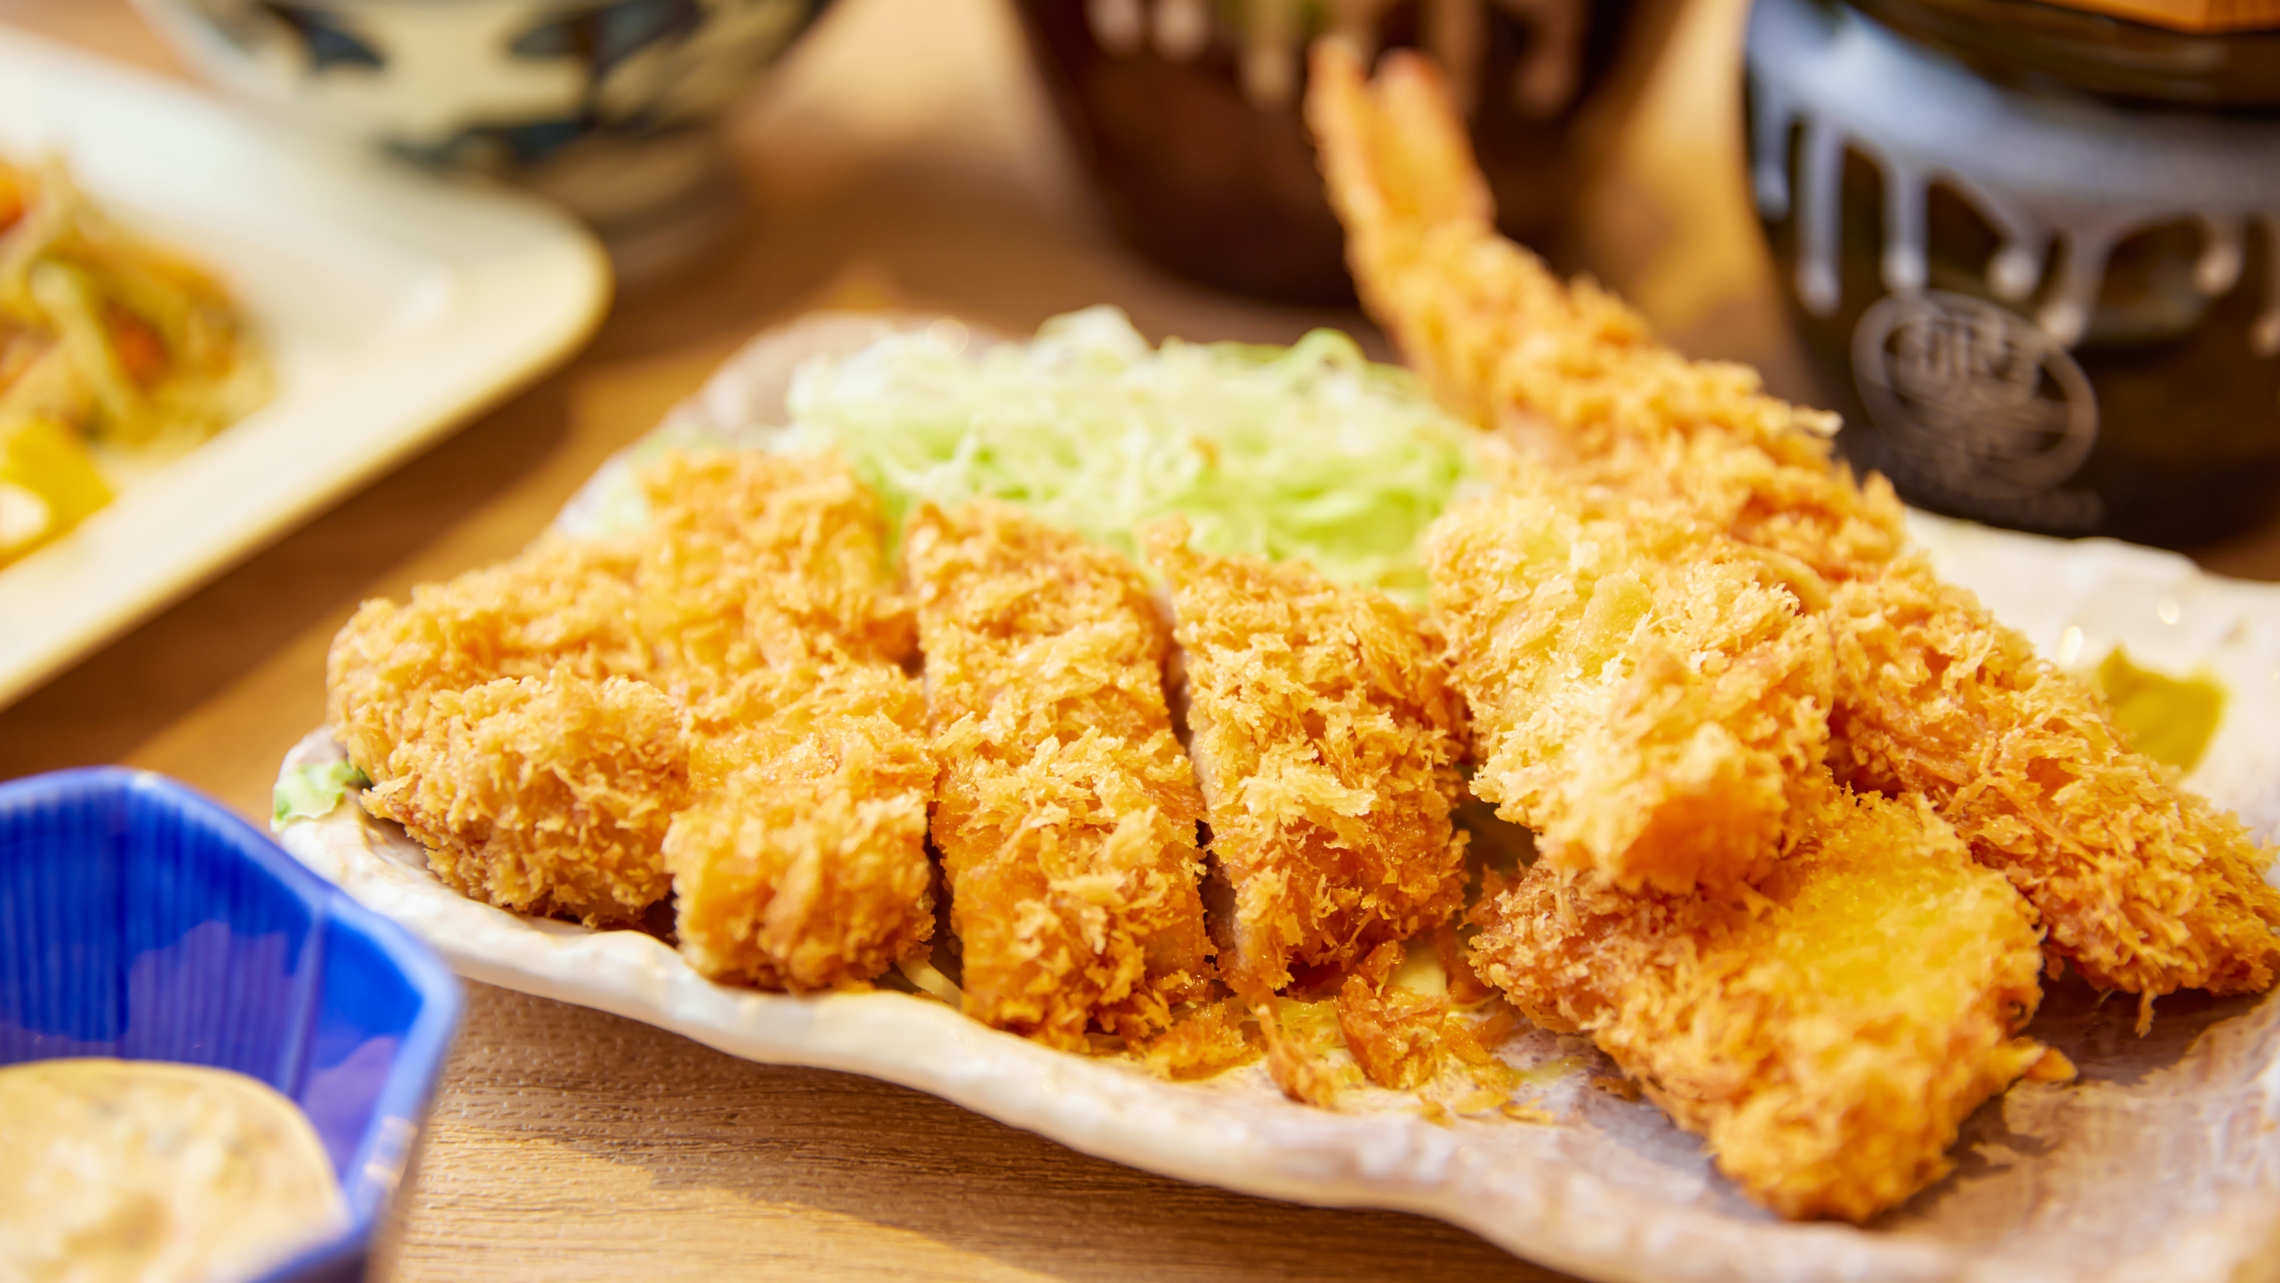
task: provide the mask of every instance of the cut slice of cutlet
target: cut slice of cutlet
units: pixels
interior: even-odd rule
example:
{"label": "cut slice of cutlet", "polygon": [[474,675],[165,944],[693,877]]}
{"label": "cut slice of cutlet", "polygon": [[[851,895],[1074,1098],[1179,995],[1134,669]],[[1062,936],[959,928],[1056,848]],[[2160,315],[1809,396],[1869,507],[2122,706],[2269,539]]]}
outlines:
{"label": "cut slice of cutlet", "polygon": [[1174,734],[1162,683],[1169,638],[1144,576],[1129,560],[1004,504],[984,501],[949,512],[926,505],[912,519],[904,556],[916,593],[933,747],[940,771],[933,833],[949,878],[952,926],[962,943],[965,1011],[981,1020],[1062,1047],[1082,1047],[1088,1027],[1141,1037],[1167,1025],[1173,1005],[1205,995],[1211,972],[1198,880],[1197,824],[1204,810],[1190,764]]}
{"label": "cut slice of cutlet", "polygon": [[1336,584],[1304,565],[1201,554],[1189,548],[1186,524],[1174,520],[1147,531],[1148,557],[1168,583],[1185,690],[1192,757],[1206,805],[1214,857],[1233,894],[1221,971],[1239,991],[1264,995],[1289,985],[1292,965],[1348,967],[1381,943],[1406,939],[1444,923],[1461,908],[1465,886],[1464,837],[1450,821],[1460,781],[1459,705],[1412,612],[1380,592]]}

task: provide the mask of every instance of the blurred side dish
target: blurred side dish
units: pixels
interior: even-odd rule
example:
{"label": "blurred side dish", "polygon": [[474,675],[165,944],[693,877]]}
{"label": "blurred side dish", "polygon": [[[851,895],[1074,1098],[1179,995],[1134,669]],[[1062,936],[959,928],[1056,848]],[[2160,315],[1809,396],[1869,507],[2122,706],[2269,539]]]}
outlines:
{"label": "blurred side dish", "polygon": [[61,536],[108,502],[118,487],[151,465],[175,457],[258,407],[269,395],[272,376],[242,312],[217,279],[199,265],[126,231],[84,195],[58,159],[27,167],[0,158],[0,567]]}

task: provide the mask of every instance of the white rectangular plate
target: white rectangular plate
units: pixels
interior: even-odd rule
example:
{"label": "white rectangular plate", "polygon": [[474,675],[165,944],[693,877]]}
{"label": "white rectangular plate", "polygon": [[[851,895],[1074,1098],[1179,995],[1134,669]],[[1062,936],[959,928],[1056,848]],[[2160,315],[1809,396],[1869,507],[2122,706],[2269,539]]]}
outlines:
{"label": "white rectangular plate", "polygon": [[609,296],[609,270],[597,244],[570,219],[525,198],[443,185],[365,152],[254,121],[185,87],[0,29],[0,151],[20,161],[59,152],[94,199],[125,222],[217,271],[250,311],[277,371],[271,403],[178,461],[143,478],[69,537],[0,572],[0,705],[416,449],[541,370],[591,333]]}
{"label": "white rectangular plate", "polygon": [[[798,997],[712,984],[653,936],[522,917],[468,899],[441,885],[404,831],[348,805],[280,827],[281,842],[301,861],[425,938],[469,978],[646,1021],[751,1060],[846,1070],[917,1088],[1096,1155],[1173,1176],[1300,1203],[1397,1208],[1443,1218],[1547,1265],[1607,1283],[2234,1283],[2280,1274],[2280,997],[2163,999],[2150,1034],[2134,1037],[2135,1001],[2098,1002],[2078,982],[2054,986],[2028,1032],[2062,1049],[2082,1070],[2072,1085],[2021,1083],[1971,1117],[1955,1150],[1956,1173],[1869,1226],[1782,1223],[1715,1175],[1700,1145],[1649,1104],[1595,1089],[1592,1077],[1616,1072],[1584,1042],[1523,1028],[1496,1051],[1529,1075],[1544,1123],[1467,1116],[1442,1127],[1420,1117],[1409,1093],[1350,1090],[1335,1113],[1290,1104],[1256,1063],[1198,1083],[1157,1080],[1125,1057],[1068,1055],[986,1027],[927,997],[889,991]],[[2270,842],[2280,800],[2280,587],[2212,579],[2183,558],[2099,540],[2069,544],[1921,517],[1911,530],[1942,568],[2063,664],[2095,662],[2113,643],[2162,668],[2214,670],[2231,692],[2222,728],[2191,784],[2241,812]],[[883,329],[875,319],[816,317],[757,339],[651,437],[652,442],[758,439],[753,429],[781,422],[789,373],[804,357],[859,348]],[[576,533],[602,520],[608,473],[569,506],[559,524]],[[322,729],[288,752],[285,770],[343,755]]]}

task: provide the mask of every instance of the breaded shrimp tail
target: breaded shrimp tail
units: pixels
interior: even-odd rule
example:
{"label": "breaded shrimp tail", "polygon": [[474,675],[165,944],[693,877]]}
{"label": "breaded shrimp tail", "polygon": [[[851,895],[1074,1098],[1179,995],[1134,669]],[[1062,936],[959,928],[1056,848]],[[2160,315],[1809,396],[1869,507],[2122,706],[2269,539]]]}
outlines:
{"label": "breaded shrimp tail", "polygon": [[917,681],[889,663],[802,663],[750,672],[691,711],[689,722],[695,800],[674,821],[664,840],[665,863],[674,877],[679,948],[697,971],[715,978],[799,991],[853,986],[870,980],[922,947],[933,932],[933,870],[924,846],[935,770],[926,749],[924,700]]}
{"label": "breaded shrimp tail", "polygon": [[1461,907],[1465,885],[1464,838],[1450,822],[1458,780],[1460,708],[1410,612],[1381,593],[1336,585],[1305,566],[1202,554],[1189,549],[1185,524],[1174,520],[1147,531],[1148,556],[1169,583],[1186,688],[1191,753],[1208,811],[1214,858],[1234,897],[1223,972],[1241,993],[1264,994],[1287,986],[1292,965],[1348,967],[1380,943],[1403,940],[1448,921]]}
{"label": "breaded shrimp tail", "polygon": [[2222,992],[2266,990],[2280,973],[2280,896],[2261,877],[2273,854],[2156,763],[2123,747],[2098,697],[2080,680],[2034,660],[2028,642],[1907,555],[1899,502],[1880,476],[1859,484],[1828,455],[1833,418],[1773,400],[1743,367],[1687,360],[1659,344],[1639,317],[1586,281],[1564,286],[1527,251],[1502,240],[1466,201],[1404,201],[1384,186],[1402,182],[1432,193],[1465,189],[1473,161],[1430,67],[1413,57],[1392,57],[1373,86],[1349,56],[1318,47],[1308,109],[1363,300],[1448,403],[1528,450],[1567,479],[1681,507],[1705,523],[1811,569],[1834,589],[1833,627],[1841,656],[1832,715],[1831,763],[1855,786],[1923,794],[1957,827],[1982,863],[2010,875],[2046,923],[2050,958],[2077,964],[2094,983],[2151,996],[2197,986]]}
{"label": "breaded shrimp tail", "polygon": [[2031,912],[2002,876],[1976,866],[1952,830],[1921,802],[1849,796],[1823,776],[1789,838],[1790,849],[1750,902],[1619,892],[1539,864],[1476,908],[1475,968],[1543,1027],[1587,1033],[1678,1122],[1703,1136],[1717,1165],[1754,1198],[1785,1216],[1864,1220],[1905,1200],[1949,1169],[1945,1154],[1965,1116],[2036,1065],[2044,1050],[2014,1035],[2037,1007],[2040,958]]}
{"label": "breaded shrimp tail", "polygon": [[1902,543],[1899,504],[1880,477],[1861,489],[1828,457],[1835,416],[1801,409],[1763,395],[1756,372],[1737,364],[1688,361],[1658,344],[1642,317],[1586,280],[1566,286],[1531,253],[1495,233],[1485,199],[1405,199],[1404,187],[1429,192],[1485,192],[1456,111],[1433,65],[1416,54],[1389,53],[1374,84],[1348,52],[1324,41],[1314,51],[1306,115],[1316,136],[1331,199],[1347,230],[1349,263],[1366,306],[1447,405],[1487,429],[1499,431],[1533,456],[1595,481],[1678,501],[1704,521],[1833,576],[1887,559]]}
{"label": "breaded shrimp tail", "polygon": [[1092,1025],[1137,1039],[1167,1026],[1173,1005],[1205,996],[1211,973],[1200,895],[1197,825],[1204,809],[1190,763],[1173,733],[1162,682],[1169,639],[1143,576],[1129,561],[1003,504],[979,501],[952,513],[922,507],[910,527],[904,557],[916,591],[933,747],[940,771],[933,833],[949,876],[952,926],[961,940],[966,1011],[979,1019],[1062,1047],[1081,1047]]}
{"label": "breaded shrimp tail", "polygon": [[1605,506],[1612,496],[1531,487],[1493,491],[1459,503],[1437,520],[1425,539],[1433,621],[1448,642],[1455,683],[1469,707],[1477,767],[1471,788],[1504,818],[1536,830],[1547,867],[1591,871],[1623,888],[1729,891],[1765,876],[1774,860],[1793,782],[1820,767],[1825,749],[1834,668],[1828,632],[1754,552],[1680,517],[1642,506],[1630,511]]}
{"label": "breaded shrimp tail", "polygon": [[2269,861],[2236,818],[2178,786],[2173,771],[2122,747],[2102,701],[2080,681],[2039,658],[2020,634],[1993,622],[1970,592],[1939,581],[1920,556],[1895,561],[1881,576],[1838,588],[1839,662],[1851,697],[1840,706],[1833,762],[1856,786],[1931,796],[1984,862],[2008,875],[2041,913],[2050,948],[2099,988],[2143,994],[2142,1021],[2154,996],[2189,987],[2223,994],[2270,989],[2280,957],[2280,901],[2261,873]]}

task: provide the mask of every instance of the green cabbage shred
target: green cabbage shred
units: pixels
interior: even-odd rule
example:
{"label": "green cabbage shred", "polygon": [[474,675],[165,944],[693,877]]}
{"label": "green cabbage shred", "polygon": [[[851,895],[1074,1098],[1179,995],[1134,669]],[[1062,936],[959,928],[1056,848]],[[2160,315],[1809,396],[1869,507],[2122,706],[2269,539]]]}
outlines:
{"label": "green cabbage shred", "polygon": [[318,818],[330,813],[353,791],[369,787],[370,779],[349,761],[343,759],[327,763],[297,767],[281,775],[273,791],[273,821],[281,824],[291,819]]}
{"label": "green cabbage shred", "polygon": [[1171,340],[1154,350],[1118,309],[1097,307],[1049,320],[1030,344],[968,345],[965,329],[951,323],[885,339],[849,357],[814,359],[796,373],[789,397],[792,424],[779,449],[835,445],[881,497],[895,529],[920,500],[948,506],[982,495],[1016,502],[1064,528],[1131,554],[1137,528],[1165,514],[1185,515],[1202,551],[1304,560],[1330,577],[1421,601],[1426,583],[1415,545],[1471,468],[1471,429],[1438,410],[1411,374],[1368,361],[1351,337],[1315,330],[1290,348]]}

